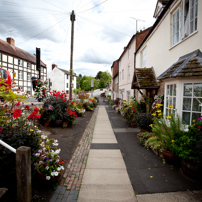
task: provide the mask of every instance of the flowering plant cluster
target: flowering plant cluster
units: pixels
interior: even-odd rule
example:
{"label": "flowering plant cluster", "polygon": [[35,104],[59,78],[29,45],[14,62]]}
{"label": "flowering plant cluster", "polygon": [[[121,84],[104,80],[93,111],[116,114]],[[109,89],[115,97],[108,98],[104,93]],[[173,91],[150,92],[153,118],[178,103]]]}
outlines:
{"label": "flowering plant cluster", "polygon": [[[41,115],[42,114],[36,114],[39,112],[39,108],[35,107],[32,112],[27,118],[29,120],[35,120],[40,119]],[[25,108],[29,109],[29,106],[25,106]]]}
{"label": "flowering plant cluster", "polygon": [[51,95],[55,96],[56,99],[60,98],[63,100],[61,101],[66,101],[67,94],[63,91],[59,91],[53,90],[54,91],[50,92],[50,96]]}
{"label": "flowering plant cluster", "polygon": [[70,125],[74,124],[77,117],[77,114],[70,109],[68,108],[69,109],[65,109],[64,117],[63,120],[64,122],[68,122],[69,126]]}
{"label": "flowering plant cluster", "polygon": [[85,109],[82,102],[78,101],[74,101],[70,100],[69,103],[69,107],[78,115],[76,116],[81,116],[85,113]]}
{"label": "flowering plant cluster", "polygon": [[154,98],[154,101],[151,108],[152,116],[155,117],[159,118],[163,116],[163,107],[164,97],[160,95],[157,96],[157,94]]}
{"label": "flowering plant cluster", "polygon": [[46,180],[50,180],[55,177],[59,176],[64,169],[65,168],[61,165],[65,162],[60,158],[59,154],[61,150],[57,148],[58,144],[58,141],[54,139],[48,139],[48,137],[42,134],[40,144],[41,148],[36,152],[32,154],[32,159],[35,169],[40,173],[46,176]]}
{"label": "flowering plant cluster", "polygon": [[43,99],[47,97],[47,95],[48,81],[43,81],[39,79],[38,81],[37,79],[35,91],[34,95],[36,99],[40,102],[40,101],[45,100]]}

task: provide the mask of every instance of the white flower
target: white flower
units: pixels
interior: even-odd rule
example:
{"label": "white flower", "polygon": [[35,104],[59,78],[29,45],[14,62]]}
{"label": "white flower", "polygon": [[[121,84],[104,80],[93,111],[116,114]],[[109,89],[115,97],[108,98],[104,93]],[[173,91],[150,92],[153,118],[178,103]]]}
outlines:
{"label": "white flower", "polygon": [[44,161],[39,161],[39,164],[42,164],[43,162]]}
{"label": "white flower", "polygon": [[57,159],[56,161],[58,164],[59,160],[59,159]]}
{"label": "white flower", "polygon": [[58,176],[59,173],[57,172],[55,172],[55,176]]}
{"label": "white flower", "polygon": [[42,139],[46,139],[48,137],[45,135],[41,135],[41,136]]}
{"label": "white flower", "polygon": [[48,170],[49,168],[49,166],[45,166],[47,167],[44,169]]}
{"label": "white flower", "polygon": [[55,174],[55,172],[51,172],[51,176],[54,176]]}
{"label": "white flower", "polygon": [[50,180],[51,177],[50,176],[46,176],[46,180]]}
{"label": "white flower", "polygon": [[61,169],[61,167],[59,167],[58,166],[57,171],[60,171]]}
{"label": "white flower", "polygon": [[64,170],[64,167],[63,166],[59,167],[63,170]]}
{"label": "white flower", "polygon": [[52,143],[54,147],[55,146],[58,146],[60,144],[56,143]]}
{"label": "white flower", "polygon": [[35,156],[38,157],[40,156],[40,153],[36,153]]}
{"label": "white flower", "polygon": [[42,153],[42,150],[38,150],[39,153]]}

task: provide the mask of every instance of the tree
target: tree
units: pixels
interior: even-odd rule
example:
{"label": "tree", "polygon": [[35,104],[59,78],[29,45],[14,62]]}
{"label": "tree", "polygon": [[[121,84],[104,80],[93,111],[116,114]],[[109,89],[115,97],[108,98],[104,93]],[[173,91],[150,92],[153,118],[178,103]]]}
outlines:
{"label": "tree", "polygon": [[103,72],[101,71],[99,71],[96,76],[95,79],[99,79],[99,81]]}

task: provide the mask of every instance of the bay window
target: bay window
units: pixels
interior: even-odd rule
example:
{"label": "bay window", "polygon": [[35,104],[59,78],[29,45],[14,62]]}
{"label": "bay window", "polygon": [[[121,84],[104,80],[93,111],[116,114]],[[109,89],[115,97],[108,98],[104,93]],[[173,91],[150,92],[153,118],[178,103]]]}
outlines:
{"label": "bay window", "polygon": [[201,116],[202,110],[202,83],[184,83],[183,95],[183,99],[182,116],[182,120],[188,125],[190,125],[197,121],[200,116]]}

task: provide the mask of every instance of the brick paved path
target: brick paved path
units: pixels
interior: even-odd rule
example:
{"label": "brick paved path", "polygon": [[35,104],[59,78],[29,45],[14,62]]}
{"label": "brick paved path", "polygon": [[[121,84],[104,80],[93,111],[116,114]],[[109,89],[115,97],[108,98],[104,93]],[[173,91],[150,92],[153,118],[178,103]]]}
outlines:
{"label": "brick paved path", "polygon": [[88,155],[90,148],[91,143],[96,119],[98,111],[98,108],[96,108],[94,113],[85,131],[84,132],[83,136],[68,165],[66,169],[60,184],[64,185],[63,186],[59,185],[58,186],[53,195],[50,201],[51,202],[73,202],[77,201],[78,195],[80,188],[84,172],[85,167],[87,162]]}

